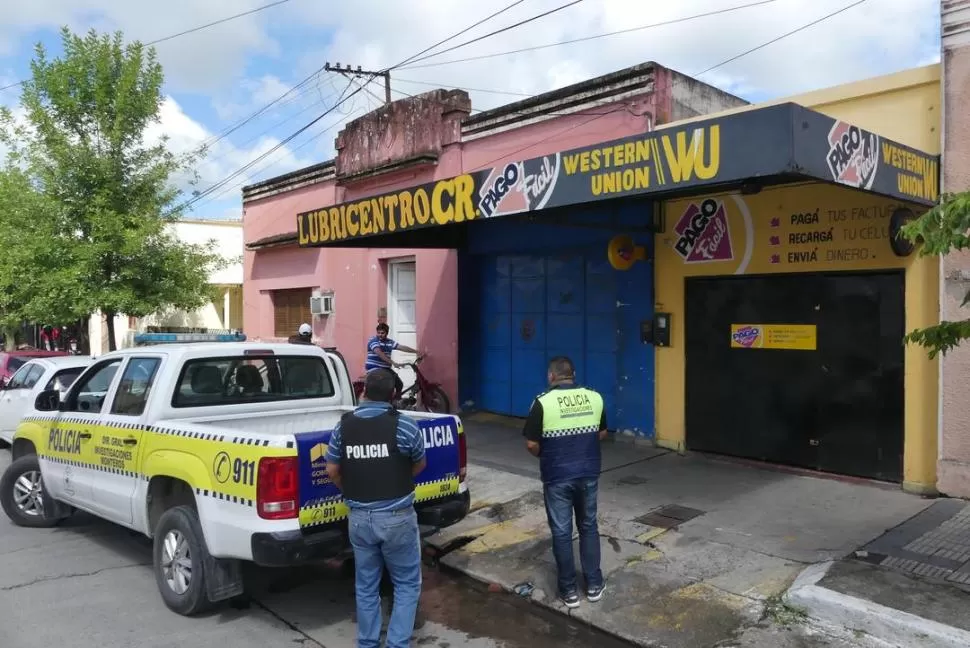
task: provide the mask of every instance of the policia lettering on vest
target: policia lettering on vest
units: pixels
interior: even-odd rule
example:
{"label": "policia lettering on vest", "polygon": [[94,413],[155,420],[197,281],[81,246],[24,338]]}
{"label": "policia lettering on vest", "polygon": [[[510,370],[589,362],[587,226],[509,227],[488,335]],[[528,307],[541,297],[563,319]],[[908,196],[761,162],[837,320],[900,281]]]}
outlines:
{"label": "policia lettering on vest", "polygon": [[421,551],[417,517],[414,507],[415,495],[414,477],[426,467],[424,438],[415,420],[401,414],[389,404],[395,390],[395,376],[389,369],[375,369],[366,375],[363,399],[355,410],[344,415],[332,434],[327,453],[327,474],[342,493],[349,510],[349,534],[355,557],[355,580],[358,646],[378,646],[383,622],[379,589],[385,568],[393,584],[393,605],[387,632],[387,647],[392,648],[408,646],[414,627],[421,587]]}
{"label": "policia lettering on vest", "polygon": [[602,396],[595,391],[575,384],[575,370],[570,358],[560,356],[550,360],[547,377],[551,388],[537,397],[533,403],[523,430],[528,451],[539,459],[547,517],[553,539],[553,551],[557,567],[557,577],[560,601],[572,609],[579,605],[577,578],[572,545],[572,527],[574,510],[579,534],[581,565],[585,581],[587,598],[591,602],[600,601],[604,590],[604,582],[600,564],[600,546],[597,519],[597,496],[601,459],[600,442],[607,436],[607,424]]}

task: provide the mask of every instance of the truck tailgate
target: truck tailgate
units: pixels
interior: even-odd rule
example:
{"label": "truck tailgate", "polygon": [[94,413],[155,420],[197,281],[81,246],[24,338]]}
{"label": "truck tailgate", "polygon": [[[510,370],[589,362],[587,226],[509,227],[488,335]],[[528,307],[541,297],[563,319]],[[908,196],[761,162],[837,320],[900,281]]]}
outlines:
{"label": "truck tailgate", "polygon": [[[347,508],[339,491],[326,475],[326,455],[332,429],[311,432],[303,432],[296,435],[296,439],[300,470],[300,527],[306,529],[339,521],[347,517]],[[459,454],[458,435],[463,433],[456,417],[447,414],[428,418],[415,418],[425,440],[427,467],[415,478],[417,502],[424,502],[448,496],[459,491]]]}

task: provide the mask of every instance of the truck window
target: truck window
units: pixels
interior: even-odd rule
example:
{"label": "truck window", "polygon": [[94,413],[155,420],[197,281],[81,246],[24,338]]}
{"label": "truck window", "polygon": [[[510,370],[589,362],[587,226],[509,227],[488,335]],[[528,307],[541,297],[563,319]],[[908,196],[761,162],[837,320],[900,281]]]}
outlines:
{"label": "truck window", "polygon": [[172,400],[172,407],[198,407],[256,402],[267,402],[332,397],[335,393],[333,380],[323,358],[302,356],[275,356],[239,356],[223,358],[203,358],[186,362],[181,372]]}
{"label": "truck window", "polygon": [[59,371],[50,379],[45,387],[45,390],[55,389],[63,394],[73,383],[83,370],[83,366]]}
{"label": "truck window", "polygon": [[65,405],[65,411],[72,411],[90,413],[100,413],[104,400],[114,377],[121,363],[121,358],[117,358],[95,366],[91,372],[86,374],[77,388],[72,390]]}
{"label": "truck window", "polygon": [[148,396],[160,363],[160,358],[145,358],[133,357],[128,361],[115,394],[111,409],[112,414],[132,416],[140,416],[144,411]]}
{"label": "truck window", "polygon": [[12,376],[7,385],[7,390],[24,389],[32,388],[43,373],[43,368],[36,364],[25,364]]}

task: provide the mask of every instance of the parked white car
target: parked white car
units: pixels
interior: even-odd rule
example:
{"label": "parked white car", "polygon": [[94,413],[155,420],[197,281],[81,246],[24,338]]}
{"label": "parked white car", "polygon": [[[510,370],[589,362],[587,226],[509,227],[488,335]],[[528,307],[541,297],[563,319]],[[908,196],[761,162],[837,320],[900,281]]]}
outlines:
{"label": "parked white car", "polygon": [[34,358],[22,365],[12,377],[6,387],[0,390],[0,441],[6,444],[12,443],[14,433],[25,413],[32,410],[37,395],[43,391],[55,389],[63,394],[80,374],[93,360],[88,356],[52,356]]}

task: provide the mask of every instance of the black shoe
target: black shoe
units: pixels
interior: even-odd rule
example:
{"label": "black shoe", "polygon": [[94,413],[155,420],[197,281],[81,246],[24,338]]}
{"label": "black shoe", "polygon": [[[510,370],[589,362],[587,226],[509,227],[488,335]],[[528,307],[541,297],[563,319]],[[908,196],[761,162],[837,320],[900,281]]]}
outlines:
{"label": "black shoe", "polygon": [[579,607],[580,603],[579,595],[574,592],[565,595],[561,594],[558,599],[568,608],[575,608]]}
{"label": "black shoe", "polygon": [[591,587],[587,589],[587,597],[588,601],[593,602],[597,602],[601,600],[605,590],[605,584],[597,587]]}

